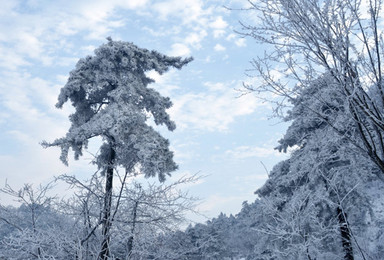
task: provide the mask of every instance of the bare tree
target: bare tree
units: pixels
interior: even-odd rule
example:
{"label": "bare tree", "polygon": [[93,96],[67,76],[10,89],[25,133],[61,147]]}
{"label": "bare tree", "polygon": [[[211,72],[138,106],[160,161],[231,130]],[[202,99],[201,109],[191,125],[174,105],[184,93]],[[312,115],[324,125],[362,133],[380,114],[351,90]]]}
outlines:
{"label": "bare tree", "polygon": [[76,245],[76,239],[71,228],[73,223],[71,218],[67,218],[59,214],[55,207],[56,203],[56,197],[48,195],[53,186],[53,182],[49,184],[35,188],[32,185],[26,184],[19,190],[15,190],[7,184],[4,188],[0,189],[1,192],[14,198],[19,204],[19,208],[8,206],[9,207],[0,206],[0,221],[4,223],[8,226],[9,233],[0,239],[1,251],[0,256],[9,257],[13,259],[61,259],[65,257],[75,257]]}
{"label": "bare tree", "polygon": [[[284,109],[287,100],[295,99],[297,91],[309,85],[323,74],[331,75],[334,84],[345,97],[347,103],[346,108],[350,117],[356,125],[361,141],[356,141],[351,133],[341,131],[336,125],[332,125],[335,131],[348,137],[353,144],[369,156],[372,161],[381,169],[377,176],[382,178],[384,173],[384,87],[382,78],[383,40],[381,27],[382,17],[381,12],[382,0],[248,0],[250,6],[248,10],[258,17],[258,22],[254,24],[242,23],[243,29],[242,34],[253,38],[261,43],[268,44],[271,48],[267,50],[265,56],[256,58],[252,62],[255,73],[262,79],[261,84],[256,86],[246,85],[246,91],[271,92],[281,98],[276,101],[276,111],[280,112]],[[329,123],[322,113],[317,113],[318,117],[324,121]]]}
{"label": "bare tree", "polygon": [[[185,213],[193,212],[197,199],[188,195],[188,193],[182,190],[182,186],[196,182],[200,179],[195,175],[189,177],[185,176],[173,182],[161,185],[148,182],[139,183],[133,180],[133,176],[119,175],[119,171],[115,172],[121,181],[114,186],[113,201],[111,205],[111,221],[113,225],[110,232],[115,241],[110,241],[110,257],[118,257],[126,259],[133,259],[150,254],[147,243],[161,233],[176,230],[185,220]],[[85,259],[91,259],[97,256],[97,245],[103,236],[101,227],[103,216],[103,188],[105,180],[96,173],[89,181],[83,182],[73,176],[63,175],[57,179],[67,182],[75,192],[73,199],[61,202],[61,213],[69,217],[73,216],[76,221],[80,239],[81,253]]]}

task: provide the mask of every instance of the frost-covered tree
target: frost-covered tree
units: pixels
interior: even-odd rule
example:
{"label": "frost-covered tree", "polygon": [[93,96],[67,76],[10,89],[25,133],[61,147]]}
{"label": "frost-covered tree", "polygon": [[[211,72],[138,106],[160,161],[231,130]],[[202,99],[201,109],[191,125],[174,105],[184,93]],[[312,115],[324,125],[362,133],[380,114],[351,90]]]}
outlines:
{"label": "frost-covered tree", "polygon": [[108,43],[102,45],[95,50],[95,55],[80,59],[74,70],[70,72],[69,78],[66,84],[61,90],[56,107],[61,108],[69,99],[76,110],[70,117],[71,126],[65,137],[58,139],[51,143],[43,142],[44,147],[59,146],[61,150],[61,161],[68,165],[68,155],[70,147],[74,152],[74,158],[79,159],[91,138],[100,137],[103,143],[94,161],[97,166],[106,177],[102,224],[103,240],[99,256],[100,259],[107,259],[109,255],[109,250],[111,222],[111,212],[114,168],[123,167],[128,175],[140,173],[148,177],[158,176],[160,181],[164,181],[165,177],[178,168],[173,159],[173,154],[169,149],[169,142],[150,126],[147,123],[147,119],[151,116],[157,125],[165,124],[169,131],[175,130],[175,123],[170,118],[166,111],[172,104],[169,98],[161,96],[156,90],[149,88],[147,84],[155,82],[146,76],[147,71],[154,70],[160,74],[165,72],[172,67],[179,69],[192,60],[191,58],[169,57],[157,52],[139,48],[130,42],[115,41],[108,37]]}
{"label": "frost-covered tree", "polygon": [[[249,11],[259,18],[256,22],[248,23],[243,21],[243,34],[267,45],[265,55],[255,58],[252,62],[255,74],[260,79],[256,85],[244,87],[246,91],[256,92],[275,103],[278,116],[284,115],[290,105],[295,105],[286,118],[293,121],[285,136],[280,143],[279,150],[286,150],[289,146],[298,148],[292,155],[290,159],[278,165],[272,173],[266,185],[258,191],[263,201],[267,200],[280,224],[287,223],[270,232],[287,244],[276,245],[275,249],[287,248],[292,254],[296,244],[298,255],[311,257],[322,254],[320,245],[328,246],[333,244],[326,240],[326,235],[336,235],[331,229],[337,230],[338,237],[328,236],[335,241],[339,238],[343,251],[339,252],[329,248],[325,251],[333,253],[335,258],[354,259],[380,251],[378,245],[366,247],[366,251],[360,249],[361,241],[371,241],[368,236],[364,239],[355,239],[354,233],[360,235],[368,230],[367,225],[376,207],[372,201],[371,192],[380,198],[380,189],[369,189],[378,185],[372,174],[384,181],[384,87],[382,79],[383,41],[381,24],[383,20],[381,0],[251,0]],[[322,224],[320,229],[314,229],[316,221]],[[291,232],[274,232],[281,230],[291,230]],[[274,223],[270,227],[280,226]],[[361,233],[353,230],[357,227]],[[290,218],[296,214],[298,218]],[[328,231],[323,227],[330,227]]]}
{"label": "frost-covered tree", "polygon": [[[377,186],[384,185],[375,177],[380,169],[368,158],[362,155],[358,149],[348,139],[359,134],[354,123],[346,114],[344,94],[338,89],[331,76],[325,75],[312,83],[309,87],[302,89],[299,96],[292,100],[294,106],[286,119],[293,120],[285,135],[280,141],[279,149],[285,149],[290,146],[297,147],[288,160],[282,162],[275,166],[266,184],[256,192],[261,199],[259,208],[271,218],[262,220],[254,227],[257,232],[270,238],[269,242],[258,245],[258,253],[262,254],[266,251],[278,259],[339,259],[343,258],[347,260],[374,258],[380,250],[380,246],[376,241],[380,236],[380,232],[370,229],[369,224],[374,219],[384,219],[379,209],[372,201],[372,193],[377,198],[382,198],[384,194]],[[334,131],[333,126],[338,128],[338,132]]]}
{"label": "frost-covered tree", "polygon": [[[353,121],[359,136],[349,136],[349,141],[360,149],[382,170],[376,173],[382,178],[384,173],[384,95],[383,72],[383,31],[380,25],[383,21],[382,8],[382,0],[259,0],[255,1],[249,0],[250,6],[249,11],[259,18],[257,22],[252,24],[243,22],[243,34],[251,37],[262,43],[269,45],[265,57],[259,57],[253,60],[254,73],[261,78],[257,85],[246,87],[249,91],[271,92],[275,95],[271,98],[278,104],[276,112],[285,107],[286,101],[296,97],[299,89],[309,86],[317,78],[325,73],[331,76],[338,90],[344,94],[346,102],[347,117]],[[342,129],[333,126],[336,133]],[[325,117],[323,121],[329,123]],[[361,139],[356,143],[356,138]]]}
{"label": "frost-covered tree", "polygon": [[[110,233],[113,238],[110,242],[110,258],[129,259],[149,259],[153,254],[152,247],[159,234],[177,230],[184,221],[186,212],[193,212],[195,199],[182,190],[182,186],[198,180],[195,176],[187,177],[185,176],[171,183],[157,184],[143,181],[139,183],[132,179],[123,183],[123,179],[119,178],[118,184],[114,186],[113,201],[111,211],[113,225],[111,226]],[[73,230],[75,230],[74,246],[77,246],[77,255],[83,259],[97,259],[100,244],[103,238],[100,229],[102,217],[105,179],[96,172],[89,181],[80,181],[74,176],[63,175],[58,178],[69,184],[74,193],[69,199],[61,200],[57,207],[62,215],[70,219],[74,222]],[[117,171],[116,176],[120,176]]]}
{"label": "frost-covered tree", "polygon": [[249,259],[244,257],[250,256],[249,252],[245,252],[243,245],[250,240],[254,244],[254,236],[250,235],[250,231],[254,234],[249,227],[243,228],[238,227],[243,227],[232,214],[228,217],[222,213],[219,216],[208,221],[204,224],[198,223],[194,225],[190,225],[184,232],[178,231],[158,236],[156,241],[152,242],[152,251],[155,256],[153,259],[175,260],[178,259],[192,260],[203,259]]}
{"label": "frost-covered tree", "polygon": [[[89,181],[84,182],[80,181],[73,176],[62,175],[55,181],[65,181],[74,193],[68,198],[60,198],[48,196],[47,192],[52,188],[52,184],[35,188],[30,185],[25,185],[21,190],[14,190],[8,185],[0,190],[0,194],[6,194],[11,196],[20,203],[19,207],[6,206],[0,205],[0,259],[79,259],[90,260],[98,257],[103,237],[100,228],[102,219],[105,178],[96,172]],[[159,241],[160,235],[166,233],[177,230],[184,221],[186,211],[193,212],[195,198],[188,196],[187,192],[182,191],[182,186],[198,180],[197,176],[184,177],[174,182],[158,184],[141,182],[140,184],[133,180],[127,182],[123,185],[115,185],[114,189],[112,209],[112,220],[113,224],[110,229],[111,239],[109,246],[111,259],[166,259],[155,247],[163,247]]]}
{"label": "frost-covered tree", "polygon": [[76,230],[72,228],[74,223],[73,219],[61,214],[57,211],[55,198],[47,194],[52,188],[52,183],[36,188],[26,183],[20,190],[15,190],[8,185],[0,190],[1,194],[6,194],[13,197],[19,204],[18,208],[10,206],[6,207],[0,205],[0,259],[63,259],[76,258],[77,247],[76,234]]}

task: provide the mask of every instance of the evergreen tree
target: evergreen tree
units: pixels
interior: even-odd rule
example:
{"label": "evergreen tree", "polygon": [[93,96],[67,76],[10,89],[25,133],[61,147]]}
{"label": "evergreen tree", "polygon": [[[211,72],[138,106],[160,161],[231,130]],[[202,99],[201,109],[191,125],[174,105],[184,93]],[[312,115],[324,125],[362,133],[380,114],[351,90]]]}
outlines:
{"label": "evergreen tree", "polygon": [[[325,75],[301,90],[300,95],[293,101],[294,107],[288,114],[287,120],[292,120],[292,124],[288,129],[278,148],[285,151],[289,146],[296,148],[289,159],[276,165],[271,173],[267,183],[256,192],[261,198],[265,209],[272,218],[258,226],[260,230],[274,238],[275,242],[263,246],[270,247],[277,257],[283,259],[319,259],[356,259],[358,255],[364,258],[372,254],[375,250],[366,248],[362,249],[362,243],[370,237],[361,240],[367,230],[367,223],[374,215],[370,196],[367,191],[380,180],[374,178],[380,169],[370,160],[368,156],[364,156],[347,140],[353,136],[357,136],[358,132],[354,124],[346,114],[346,108],[347,102],[343,93],[336,88],[333,79],[329,75]],[[381,191],[377,189],[375,193],[379,198],[383,195]],[[335,132],[332,126],[338,126],[338,132]]]}
{"label": "evergreen tree", "polygon": [[143,174],[147,177],[152,177],[157,175],[160,181],[164,181],[166,176],[178,168],[173,159],[173,154],[169,149],[169,142],[150,126],[146,123],[150,114],[157,125],[164,124],[171,131],[175,129],[175,123],[171,121],[166,111],[172,104],[169,98],[163,97],[154,89],[148,88],[148,84],[154,81],[146,76],[145,72],[152,70],[162,74],[172,67],[179,69],[192,60],[166,56],[157,52],[139,48],[131,43],[115,41],[108,37],[108,43],[102,45],[95,51],[95,55],[80,59],[75,68],[71,73],[66,84],[61,90],[56,107],[61,108],[69,99],[76,110],[70,117],[71,125],[65,137],[58,139],[51,143],[43,142],[44,147],[59,146],[61,150],[61,161],[68,165],[68,154],[70,147],[74,152],[74,158],[79,159],[91,138],[101,137],[103,143],[100,148],[100,152],[93,161],[106,177],[106,181],[102,225],[103,241],[99,256],[100,259],[107,259],[110,254],[109,250],[111,222],[112,193],[114,170],[117,166],[125,168],[126,174]]}

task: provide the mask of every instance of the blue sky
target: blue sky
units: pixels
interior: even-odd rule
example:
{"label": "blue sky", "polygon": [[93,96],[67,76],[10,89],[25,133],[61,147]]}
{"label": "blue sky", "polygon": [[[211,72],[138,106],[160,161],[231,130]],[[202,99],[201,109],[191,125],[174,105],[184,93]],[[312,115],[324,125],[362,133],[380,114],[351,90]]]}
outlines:
{"label": "blue sky", "polygon": [[[273,149],[284,132],[286,125],[274,120],[267,120],[272,111],[270,106],[251,94],[240,97],[237,91],[244,82],[258,83],[245,75],[246,70],[251,68],[249,61],[261,53],[264,47],[259,45],[249,38],[243,38],[233,31],[242,29],[237,21],[257,22],[253,16],[246,12],[226,10],[223,5],[236,8],[243,7],[248,3],[244,0],[229,1],[171,0],[158,1],[142,0],[59,0],[55,1],[41,0],[0,0],[0,142],[1,186],[6,181],[17,190],[24,183],[36,184],[49,182],[53,177],[63,173],[73,174],[84,179],[96,170],[89,163],[91,155],[87,154],[79,161],[70,161],[70,167],[65,167],[59,160],[59,149],[52,148],[45,150],[38,144],[43,140],[51,141],[64,135],[69,126],[68,117],[72,110],[69,105],[60,110],[55,108],[58,93],[79,58],[89,55],[110,36],[114,39],[132,42],[141,47],[176,56],[194,56],[194,61],[180,71],[173,70],[161,76],[151,73],[156,82],[152,87],[172,99],[174,106],[168,111],[178,127],[174,132],[168,133],[163,129],[159,129],[171,142],[171,146],[180,169],[174,173],[172,179],[199,172],[206,177],[194,185],[188,187],[191,195],[200,197],[202,201],[199,208],[203,214],[213,217],[220,213],[237,213],[244,200],[252,201],[256,198],[252,193],[266,181],[267,174],[263,164],[270,170],[275,163],[287,157]],[[0,203],[4,203],[6,199],[0,199]]]}

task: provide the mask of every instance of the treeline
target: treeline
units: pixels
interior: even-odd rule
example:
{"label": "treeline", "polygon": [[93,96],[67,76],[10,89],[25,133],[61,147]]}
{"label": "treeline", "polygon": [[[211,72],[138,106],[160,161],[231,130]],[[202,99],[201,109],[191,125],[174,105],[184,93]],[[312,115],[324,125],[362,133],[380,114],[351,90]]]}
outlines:
{"label": "treeline", "polygon": [[[54,188],[54,183],[34,188],[30,185],[25,185],[22,189],[15,191],[8,185],[0,191],[8,194],[21,203],[20,207],[0,206],[0,259],[98,259],[104,235],[102,227],[105,178],[96,173],[88,182],[81,182],[73,176],[62,175],[56,182],[64,180],[75,194],[67,199],[49,196],[49,192]],[[110,231],[111,237],[109,244],[110,252],[108,258],[113,259],[163,259],[158,257],[152,257],[156,245],[160,234],[177,230],[185,220],[185,214],[193,209],[196,200],[180,189],[182,185],[191,183],[197,180],[196,176],[182,178],[170,184],[139,183],[135,182],[126,183],[121,190],[115,190],[113,197],[114,202],[111,212],[113,224]]]}

